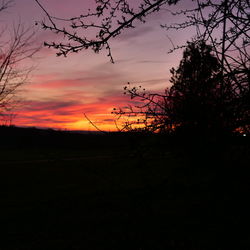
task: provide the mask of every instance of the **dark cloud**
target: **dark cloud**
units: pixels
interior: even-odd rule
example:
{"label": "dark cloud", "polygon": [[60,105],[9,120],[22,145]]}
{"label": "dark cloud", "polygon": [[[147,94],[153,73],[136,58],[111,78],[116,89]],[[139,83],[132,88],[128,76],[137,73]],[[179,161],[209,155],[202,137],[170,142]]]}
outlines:
{"label": "dark cloud", "polygon": [[156,64],[154,63],[159,64],[166,63],[166,61],[162,61],[152,60],[141,60],[139,61],[135,61],[138,63],[143,63],[147,64],[147,63],[151,64],[153,63]]}
{"label": "dark cloud", "polygon": [[137,27],[134,29],[129,29],[125,30],[117,37],[114,39],[117,40],[127,42],[129,40],[144,36],[145,35],[155,30],[154,29],[152,26],[148,26],[139,25],[139,27]]}
{"label": "dark cloud", "polygon": [[168,80],[167,76],[166,78],[162,78],[154,79],[144,80],[137,82],[131,82],[132,87],[133,86],[137,86],[138,87],[139,85],[142,86],[142,87],[147,89],[148,87],[153,88],[157,88],[157,87],[162,85],[166,85],[166,87],[170,85],[168,81]]}
{"label": "dark cloud", "polygon": [[31,102],[27,102],[25,106],[27,111],[39,111],[44,110],[50,111],[63,109],[69,107],[75,106],[80,104],[80,102],[76,101],[29,101]]}
{"label": "dark cloud", "polygon": [[101,121],[103,122],[114,122],[114,119],[105,119],[103,120]]}

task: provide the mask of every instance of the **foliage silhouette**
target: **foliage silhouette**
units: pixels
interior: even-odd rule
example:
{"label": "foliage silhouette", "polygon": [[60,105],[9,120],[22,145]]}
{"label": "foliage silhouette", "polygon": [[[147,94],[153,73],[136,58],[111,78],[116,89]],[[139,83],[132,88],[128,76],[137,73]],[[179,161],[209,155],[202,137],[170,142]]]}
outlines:
{"label": "foliage silhouette", "polygon": [[[187,19],[183,22],[171,25],[161,25],[167,30],[173,29],[180,30],[192,27],[196,29],[196,36],[192,39],[197,40],[203,40],[212,47],[213,52],[221,66],[221,78],[220,89],[221,101],[220,108],[225,120],[234,120],[233,124],[227,124],[230,130],[236,129],[243,133],[249,133],[249,113],[250,105],[249,101],[250,81],[250,32],[249,27],[250,21],[249,16],[250,2],[247,0],[223,0],[219,1],[203,0],[205,1],[197,0],[194,8],[173,13],[175,15],[183,16]],[[172,51],[176,50],[180,46],[175,46]]]}
{"label": "foliage silhouette", "polygon": [[225,118],[222,110],[220,106],[220,103],[223,97],[221,95],[221,66],[216,57],[212,55],[212,50],[211,46],[206,45],[204,41],[189,43],[183,54],[183,58],[180,63],[177,69],[172,68],[170,71],[172,75],[170,82],[174,85],[170,88],[172,109],[172,119],[177,129],[187,129],[198,132],[206,133],[217,130],[221,131],[227,129],[227,125],[224,127]]}
{"label": "foliage silhouette", "polygon": [[[172,87],[166,89],[165,94],[149,93],[140,87],[130,87],[130,84],[124,88],[125,92],[130,95],[131,99],[138,98],[136,99],[142,103],[133,107],[129,106],[125,108],[114,109],[113,113],[117,115],[117,119],[124,117],[128,118],[121,130],[132,131],[162,132],[167,133],[180,132],[186,134],[188,133],[207,136],[211,135],[216,136],[224,134],[231,134],[237,130],[244,119],[244,114],[242,118],[241,116],[244,112],[240,113],[235,112],[240,108],[243,112],[241,105],[245,100],[245,96],[238,97],[236,98],[231,84],[224,85],[224,81],[221,69],[222,65],[212,51],[212,46],[207,45],[204,41],[197,41],[193,42],[189,42],[183,54],[183,58],[180,63],[177,69],[172,68],[170,71],[172,75],[171,79]],[[247,104],[245,112],[249,111]],[[248,125],[246,121],[245,125]]]}

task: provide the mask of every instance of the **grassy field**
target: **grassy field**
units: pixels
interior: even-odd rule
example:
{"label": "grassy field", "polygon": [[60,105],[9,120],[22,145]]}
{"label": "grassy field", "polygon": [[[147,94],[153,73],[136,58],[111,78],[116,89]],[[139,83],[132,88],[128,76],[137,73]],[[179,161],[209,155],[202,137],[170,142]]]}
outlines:
{"label": "grassy field", "polygon": [[223,154],[217,154],[217,149],[207,152],[205,148],[180,150],[162,146],[157,140],[129,140],[125,137],[119,138],[100,136],[81,137],[82,146],[75,147],[70,144],[61,142],[60,146],[49,143],[37,146],[27,143],[20,148],[20,141],[13,147],[2,147],[0,155],[1,159],[1,193],[0,223],[3,230],[1,234],[0,249],[49,249],[53,250],[76,249],[197,249],[250,249],[249,210],[249,148],[245,145],[229,145]]}

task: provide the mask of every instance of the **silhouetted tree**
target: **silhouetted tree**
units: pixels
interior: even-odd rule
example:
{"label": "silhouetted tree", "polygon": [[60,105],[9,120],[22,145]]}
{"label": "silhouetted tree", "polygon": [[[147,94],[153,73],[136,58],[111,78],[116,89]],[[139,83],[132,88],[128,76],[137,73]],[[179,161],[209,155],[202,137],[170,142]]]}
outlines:
{"label": "silhouetted tree", "polygon": [[[171,98],[172,118],[177,128],[204,134],[215,132],[221,132],[229,129],[231,123],[233,118],[225,115],[221,103],[226,96],[223,96],[221,92],[222,84],[221,69],[221,65],[216,57],[212,53],[212,47],[205,44],[204,40],[196,42],[189,43],[183,54],[183,58],[180,63],[177,69],[172,68],[171,70],[172,76],[170,81],[174,85],[170,88]],[[231,93],[230,89],[227,93]]]}
{"label": "silhouetted tree", "polygon": [[[222,65],[212,51],[212,46],[206,45],[205,41],[196,41],[188,44],[183,54],[183,58],[180,63],[177,69],[172,68],[170,71],[172,75],[171,79],[172,87],[166,89],[165,94],[148,93],[140,86],[131,88],[129,83],[125,88],[125,93],[128,93],[132,99],[136,98],[139,103],[133,107],[131,106],[121,109],[114,109],[113,113],[117,115],[119,120],[122,116],[127,119],[122,130],[133,131],[143,131],[172,133],[173,132],[191,133],[194,135],[215,136],[232,133],[240,126],[239,122],[246,118],[244,114],[250,111],[247,106],[244,113],[240,105],[246,97],[235,97],[231,84],[224,84],[224,80],[221,69]],[[242,112],[238,113],[239,107]]]}
{"label": "silhouetted tree", "polygon": [[[220,107],[224,111],[221,113],[225,116],[225,120],[232,115],[234,116],[234,124],[229,125],[243,132],[249,132],[250,88],[250,31],[249,27],[250,23],[250,15],[249,17],[250,3],[248,0],[222,0],[218,1],[208,0],[197,0],[195,8],[188,10],[182,10],[172,14],[177,15],[185,15],[186,21],[178,24],[170,25],[163,25],[162,27],[168,30],[171,29],[179,30],[191,27],[195,27],[197,32],[195,39],[204,41],[212,46],[213,52],[221,66],[221,82],[220,86],[221,98],[221,103]],[[179,48],[177,45],[172,51]]]}
{"label": "silhouetted tree", "polygon": [[[27,80],[32,67],[28,66],[26,67],[22,65],[26,59],[32,57],[34,53],[38,51],[38,46],[34,45],[34,32],[29,29],[24,28],[20,23],[17,25],[12,27],[12,31],[8,34],[8,29],[2,30],[0,37],[0,117],[3,122],[6,123],[6,121],[13,118],[13,113],[9,113],[18,102],[16,95],[18,90]],[[7,8],[10,7],[13,1],[2,1],[0,8],[0,13]]]}

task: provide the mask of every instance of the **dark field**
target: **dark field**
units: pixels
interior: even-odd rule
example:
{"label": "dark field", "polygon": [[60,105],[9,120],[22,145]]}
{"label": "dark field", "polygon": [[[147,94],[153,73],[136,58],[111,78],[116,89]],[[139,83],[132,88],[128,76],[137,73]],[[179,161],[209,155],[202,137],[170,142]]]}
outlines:
{"label": "dark field", "polygon": [[199,144],[184,141],[158,137],[130,135],[78,135],[49,131],[6,129],[1,129],[1,196],[0,221],[2,230],[0,245],[0,249],[49,249],[53,250],[76,249],[185,249],[250,249],[249,211],[249,144],[246,138],[228,139],[225,143]]}

